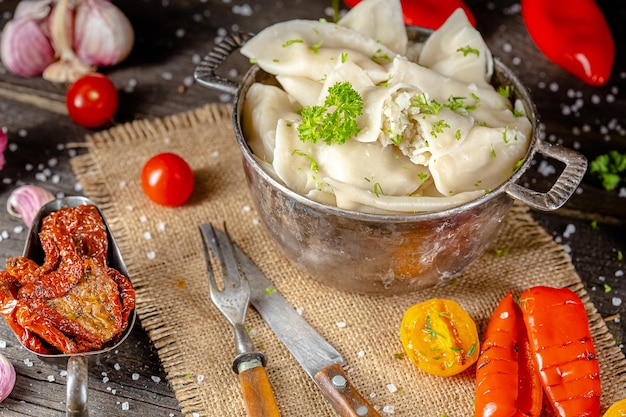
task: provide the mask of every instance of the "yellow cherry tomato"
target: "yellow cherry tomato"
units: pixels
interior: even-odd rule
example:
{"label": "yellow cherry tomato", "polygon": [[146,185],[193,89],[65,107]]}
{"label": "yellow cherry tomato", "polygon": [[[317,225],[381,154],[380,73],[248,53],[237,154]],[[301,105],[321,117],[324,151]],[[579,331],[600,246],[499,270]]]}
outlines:
{"label": "yellow cherry tomato", "polygon": [[610,407],[609,407],[603,416],[604,417],[622,417],[626,416],[626,398],[613,403]]}
{"label": "yellow cherry tomato", "polygon": [[410,307],[405,313],[401,322],[400,335],[403,347],[410,360],[420,369],[431,374],[441,376],[451,376],[462,372],[478,360],[480,344],[476,324],[469,314],[455,301],[447,299],[430,299]]}

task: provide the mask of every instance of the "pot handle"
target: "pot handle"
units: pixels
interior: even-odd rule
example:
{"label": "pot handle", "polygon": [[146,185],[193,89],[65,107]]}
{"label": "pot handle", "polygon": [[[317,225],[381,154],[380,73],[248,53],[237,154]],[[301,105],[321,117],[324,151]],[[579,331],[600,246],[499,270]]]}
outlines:
{"label": "pot handle", "polygon": [[537,152],[547,157],[563,162],[565,167],[560,175],[550,189],[544,193],[528,189],[518,184],[514,183],[509,186],[506,191],[508,195],[525,203],[531,207],[537,209],[544,211],[551,211],[560,208],[572,195],[582,180],[587,168],[587,159],[581,154],[566,147],[555,145],[542,141],[537,141]]}
{"label": "pot handle", "polygon": [[245,44],[253,35],[249,33],[234,32],[226,35],[200,63],[196,68],[194,72],[194,76],[195,80],[204,86],[218,90],[232,95],[236,94],[239,87],[238,83],[217,74],[216,71],[227,58],[236,50]]}

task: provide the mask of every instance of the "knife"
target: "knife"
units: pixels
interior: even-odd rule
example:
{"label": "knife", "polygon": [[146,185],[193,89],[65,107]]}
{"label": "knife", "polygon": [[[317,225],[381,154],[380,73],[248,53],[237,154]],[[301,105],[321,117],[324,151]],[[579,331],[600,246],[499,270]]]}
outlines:
{"label": "knife", "polygon": [[[242,271],[248,279],[250,290],[250,302],[253,306],[320,389],[323,395],[341,417],[372,417],[381,415],[365,399],[348,380],[342,366],[344,362],[341,354],[318,333],[289,303],[273,284],[244,252],[235,244],[238,260]],[[219,230],[215,231],[219,234],[224,234]]]}

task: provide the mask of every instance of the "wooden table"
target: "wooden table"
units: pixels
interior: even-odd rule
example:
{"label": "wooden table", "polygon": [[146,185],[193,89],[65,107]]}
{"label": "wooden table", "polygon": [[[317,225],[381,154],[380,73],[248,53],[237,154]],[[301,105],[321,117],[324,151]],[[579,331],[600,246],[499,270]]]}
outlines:
{"label": "wooden table", "polygon": [[[193,84],[193,71],[200,58],[213,47],[215,40],[229,30],[256,32],[274,22],[295,18],[329,17],[330,1],[296,0],[281,2],[262,0],[251,2],[216,0],[137,0],[130,2],[117,2],[133,23],[136,34],[136,44],[130,57],[118,67],[100,69],[112,78],[120,93],[120,105],[115,122],[122,123],[141,118],[154,118],[191,110],[209,102],[225,102],[232,98]],[[544,126],[546,139],[576,149],[591,159],[612,149],[626,152],[626,50],[624,46],[626,10],[620,0],[600,0],[616,40],[617,54],[612,78],[605,87],[591,87],[574,78],[547,60],[536,48],[528,36],[519,11],[519,4],[514,2],[467,0],[482,32],[495,56],[514,69],[533,94]],[[74,155],[82,152],[80,145],[85,135],[94,132],[75,125],[66,114],[64,103],[65,86],[52,84],[40,78],[22,78],[9,73],[0,66],[0,124],[8,129],[10,147],[5,153],[8,162],[0,174],[0,207],[4,207],[11,191],[18,185],[29,183],[40,185],[59,195],[81,194],[68,161]],[[622,348],[626,329],[620,318],[626,311],[626,267],[618,254],[626,252],[626,187],[619,191],[605,191],[593,176],[587,175],[580,188],[564,207],[553,213],[533,212],[538,222],[570,251],[573,263],[587,287],[592,300]],[[151,342],[139,323],[120,350],[90,367],[89,396],[91,415],[158,416],[177,416],[182,414]],[[60,369],[44,363],[22,348],[6,324],[0,324],[0,351],[12,361],[18,374],[15,390],[0,406],[0,415],[58,416],[64,413],[66,377]],[[0,264],[4,266],[5,257],[21,254],[28,228],[2,208],[0,212]],[[538,160],[523,181],[538,190],[544,190],[554,181],[551,171],[560,167],[553,161]],[[0,28],[12,17],[17,1],[0,1]],[[243,58],[233,57],[228,75],[237,78],[250,66]]]}

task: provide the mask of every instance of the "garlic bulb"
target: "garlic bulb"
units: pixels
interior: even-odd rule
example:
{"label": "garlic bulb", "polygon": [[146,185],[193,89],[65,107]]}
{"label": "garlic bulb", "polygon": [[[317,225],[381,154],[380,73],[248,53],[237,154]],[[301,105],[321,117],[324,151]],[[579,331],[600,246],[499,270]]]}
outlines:
{"label": "garlic bulb", "polygon": [[134,45],[134,32],[131,24],[124,14],[113,4],[105,0],[86,0],[76,8],[75,23],[74,49],[79,59],[84,63],[90,65],[107,66],[117,64],[127,57]]}
{"label": "garlic bulb", "polygon": [[0,56],[5,67],[13,73],[27,77],[40,75],[55,59],[55,52],[47,34],[47,17],[50,12],[50,0],[42,1],[22,1],[16,9],[13,20],[9,21],[3,29],[0,47]]}
{"label": "garlic bulb", "polygon": [[31,227],[34,218],[41,207],[55,198],[47,189],[33,185],[24,185],[13,190],[9,196],[7,202],[7,210],[12,216],[20,217],[27,226]]}
{"label": "garlic bulb", "polygon": [[17,6],[12,20],[5,25],[2,34],[0,56],[6,68],[13,73],[24,76],[31,76],[43,74],[44,78],[54,82],[73,82],[81,76],[96,70],[98,66],[108,66],[117,64],[127,57],[134,45],[134,32],[130,22],[120,9],[107,0],[22,0]]}
{"label": "garlic bulb", "polygon": [[16,379],[16,373],[14,368],[12,364],[4,355],[0,354],[0,402],[4,400],[12,391],[14,387]]}

